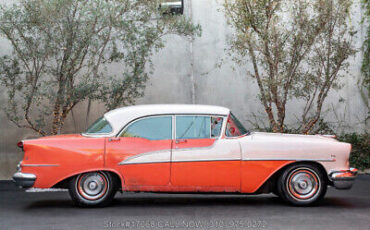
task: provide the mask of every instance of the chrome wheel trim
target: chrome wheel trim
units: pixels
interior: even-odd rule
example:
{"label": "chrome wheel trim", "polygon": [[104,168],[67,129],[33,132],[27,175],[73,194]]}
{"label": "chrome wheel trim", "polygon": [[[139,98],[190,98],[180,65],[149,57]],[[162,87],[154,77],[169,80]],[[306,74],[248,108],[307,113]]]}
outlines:
{"label": "chrome wheel trim", "polygon": [[298,201],[308,201],[314,199],[319,193],[321,186],[321,182],[319,177],[315,171],[309,168],[304,167],[298,168],[289,173],[286,180],[286,187],[287,191],[292,198]]}
{"label": "chrome wheel trim", "polygon": [[101,198],[105,195],[106,195],[109,187],[109,183],[107,177],[104,173],[100,172],[90,172],[92,173],[87,173],[79,175],[77,179],[76,188],[78,193],[82,198],[93,201],[97,200]]}

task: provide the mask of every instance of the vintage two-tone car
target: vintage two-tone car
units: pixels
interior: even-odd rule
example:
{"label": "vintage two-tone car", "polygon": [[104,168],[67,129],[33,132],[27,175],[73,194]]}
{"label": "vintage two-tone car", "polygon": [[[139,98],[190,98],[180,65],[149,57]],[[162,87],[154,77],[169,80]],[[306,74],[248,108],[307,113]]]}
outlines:
{"label": "vintage two-tone car", "polygon": [[323,198],[329,185],[339,189],[347,189],[351,187],[358,171],[349,167],[350,144],[337,141],[332,136],[308,135],[297,135],[270,133],[248,132],[230,110],[224,107],[201,105],[142,105],[121,108],[108,112],[89,127],[85,133],[80,134],[51,136],[22,141],[17,145],[24,150],[24,159],[20,162],[18,172],[12,177],[17,185],[26,188],[68,188],[72,199],[78,205],[85,206],[106,205],[112,201],[116,191],[203,193],[236,193],[245,194],[274,193],[289,203],[296,205],[309,205]]}

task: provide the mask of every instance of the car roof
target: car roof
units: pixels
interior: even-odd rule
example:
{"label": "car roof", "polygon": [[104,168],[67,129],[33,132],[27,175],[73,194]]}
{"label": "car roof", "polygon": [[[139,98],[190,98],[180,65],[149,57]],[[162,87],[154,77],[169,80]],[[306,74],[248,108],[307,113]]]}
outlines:
{"label": "car roof", "polygon": [[183,104],[151,104],[149,105],[143,105],[129,106],[115,109],[108,112],[104,116],[112,126],[113,130],[112,135],[117,135],[124,125],[133,120],[142,117],[154,115],[177,114],[190,114],[213,115],[218,115],[227,116],[231,111],[227,108],[219,106],[207,105]]}

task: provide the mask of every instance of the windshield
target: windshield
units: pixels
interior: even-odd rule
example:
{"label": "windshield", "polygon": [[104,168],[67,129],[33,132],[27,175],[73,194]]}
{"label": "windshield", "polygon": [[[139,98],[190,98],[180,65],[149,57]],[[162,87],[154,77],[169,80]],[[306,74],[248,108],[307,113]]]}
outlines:
{"label": "windshield", "polygon": [[244,135],[249,133],[249,132],[241,123],[231,112],[227,122],[226,132],[226,136],[231,137],[235,137]]}
{"label": "windshield", "polygon": [[86,130],[85,134],[105,134],[110,133],[112,132],[112,128],[108,121],[103,117],[102,117],[98,119]]}

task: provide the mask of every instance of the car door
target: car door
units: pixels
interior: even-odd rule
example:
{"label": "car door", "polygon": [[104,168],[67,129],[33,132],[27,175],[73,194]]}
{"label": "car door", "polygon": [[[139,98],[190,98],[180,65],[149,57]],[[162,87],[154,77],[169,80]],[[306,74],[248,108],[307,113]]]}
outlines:
{"label": "car door", "polygon": [[137,119],[126,126],[126,127],[117,138],[108,138],[106,145],[106,164],[116,169],[120,172],[124,179],[125,186],[130,190],[155,190],[155,186],[168,186],[170,179],[170,163],[172,139],[172,115],[154,116]]}
{"label": "car door", "polygon": [[220,139],[220,135],[225,117],[219,116],[191,115],[176,115],[175,118],[175,140],[173,144],[171,163],[171,185],[179,190],[186,191],[227,191],[231,192],[240,190],[240,160],[241,154],[239,144],[236,140],[232,140]]}

